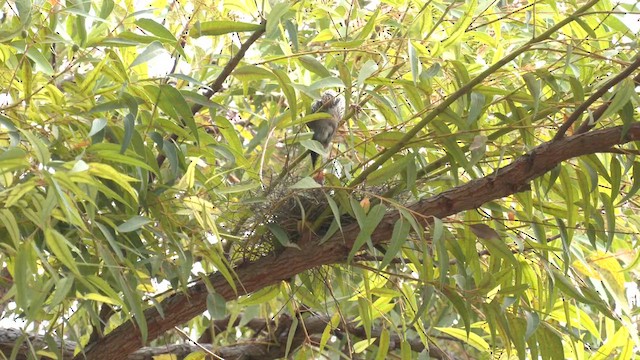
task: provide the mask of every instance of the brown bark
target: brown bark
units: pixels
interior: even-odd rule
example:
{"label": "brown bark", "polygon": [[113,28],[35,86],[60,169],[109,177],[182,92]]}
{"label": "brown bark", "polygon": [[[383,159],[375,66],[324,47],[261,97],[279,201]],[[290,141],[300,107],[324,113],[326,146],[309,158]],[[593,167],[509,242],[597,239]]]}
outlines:
{"label": "brown bark", "polygon": [[[478,207],[485,203],[519,192],[528,190],[530,181],[544,174],[562,162],[575,157],[606,151],[613,146],[640,139],[640,122],[632,125],[623,139],[621,126],[572,136],[542,144],[508,165],[487,176],[469,182],[410,206],[411,210],[422,215],[423,221],[431,217],[441,218]],[[300,249],[288,248],[276,257],[271,255],[238,266],[235,270],[237,277],[237,294],[220,273],[211,274],[209,279],[216,292],[228,301],[290,278],[297,274],[321,265],[344,262],[359,231],[357,223],[344,228],[342,234],[337,234],[323,244],[312,241],[300,244]],[[173,327],[183,323],[205,311],[207,291],[201,280],[184,293],[174,294],[161,302],[164,317],[153,307],[145,311],[148,327],[148,337],[150,341]],[[96,343],[86,348],[86,353],[77,355],[76,359],[123,359],[144,345],[141,341],[133,321],[129,321],[117,328]],[[398,217],[397,212],[389,212],[371,236],[374,244],[386,241],[390,238],[394,224]]]}
{"label": "brown bark", "polygon": [[[151,360],[157,356],[169,354],[181,359],[194,352],[213,353],[218,357],[227,360],[250,360],[254,359],[265,360],[282,358],[286,355],[287,343],[290,331],[294,331],[289,352],[293,352],[308,341],[318,344],[320,336],[332,318],[325,315],[312,315],[301,320],[297,327],[292,328],[293,320],[287,315],[283,315],[279,318],[277,326],[274,322],[270,333],[264,333],[260,338],[242,343],[225,346],[215,347],[208,343],[194,343],[172,344],[154,347],[143,347],[128,355],[127,360]],[[17,360],[28,359],[32,348],[37,350],[46,349],[49,345],[41,335],[26,335],[17,329],[0,329],[0,352],[8,357],[20,341]],[[341,336],[353,335],[365,339],[367,335],[365,329],[351,320],[339,325],[332,333]],[[57,343],[62,359],[72,359],[76,344],[73,342]],[[273,322],[265,319],[251,319],[245,326],[260,334],[266,328],[267,322]],[[402,340],[400,335],[391,330],[389,336],[389,351],[400,347]],[[429,355],[435,359],[452,359],[444,351],[434,346],[429,346]],[[407,340],[413,351],[420,352],[426,348],[419,337]],[[214,321],[213,325],[219,332],[227,328],[229,318]],[[382,328],[373,327],[371,331],[371,336],[380,339]],[[237,320],[233,327],[239,325]],[[46,355],[42,359],[50,359]]]}

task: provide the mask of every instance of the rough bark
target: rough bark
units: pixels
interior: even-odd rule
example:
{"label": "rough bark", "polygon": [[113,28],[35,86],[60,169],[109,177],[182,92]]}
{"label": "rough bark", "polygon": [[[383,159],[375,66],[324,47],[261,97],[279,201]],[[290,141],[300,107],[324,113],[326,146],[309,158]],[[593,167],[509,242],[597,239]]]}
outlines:
{"label": "rough bark", "polygon": [[[265,360],[282,358],[286,355],[287,343],[290,331],[294,331],[289,352],[293,352],[306,342],[318,344],[320,336],[332,319],[325,315],[313,315],[302,319],[298,326],[292,328],[293,320],[287,315],[282,315],[279,319],[277,324],[273,323],[271,327],[267,327],[268,320],[262,319],[252,319],[246,326],[250,328],[257,333],[261,333],[264,329],[270,328],[272,332],[263,334],[260,338],[242,343],[225,346],[215,347],[208,343],[194,343],[172,344],[154,347],[143,347],[128,355],[127,360],[152,360],[157,356],[169,354],[173,355],[178,359],[182,359],[194,352],[202,352],[214,359],[213,355],[226,360]],[[20,342],[17,360],[27,359],[32,353],[31,349],[46,349],[48,344],[42,335],[26,335],[18,329],[0,329],[0,352],[9,357],[15,346]],[[340,324],[333,332],[334,335],[343,336],[353,335],[366,340],[366,330],[351,320]],[[76,344],[73,342],[57,343],[62,359],[72,359]],[[434,346],[429,346],[429,355],[435,359],[452,359],[444,351]],[[402,339],[397,333],[390,332],[388,350],[393,350],[400,347]],[[413,351],[422,352],[425,348],[419,337],[408,341]],[[219,332],[227,328],[229,318],[214,321],[213,325]],[[375,327],[371,329],[371,336],[379,339],[382,329]],[[238,326],[239,318],[233,325]],[[50,359],[46,355],[42,359]]]}
{"label": "rough bark", "polygon": [[[634,123],[623,138],[623,127],[615,127],[567,137],[540,145],[508,165],[491,174],[413,204],[409,209],[420,214],[423,222],[432,217],[443,218],[463,211],[477,208],[486,203],[515,193],[528,190],[530,181],[544,174],[562,162],[575,157],[606,151],[613,146],[640,139],[640,123]],[[217,293],[227,300],[232,300],[238,297],[290,278],[302,272],[318,266],[344,262],[360,230],[355,223],[325,242],[309,241],[300,244],[300,249],[288,248],[277,257],[270,255],[241,265],[234,269],[237,277],[237,293],[218,272],[210,275],[209,280]],[[155,307],[147,309],[144,314],[148,324],[148,339],[153,340],[168,330],[191,319],[206,310],[207,289],[201,280],[185,292],[173,295],[161,302],[164,318]],[[134,323],[130,321],[117,328],[96,343],[90,345],[76,359],[127,359],[129,354],[144,346],[138,333]],[[379,224],[372,237],[373,244],[385,242],[390,238],[394,224],[399,215],[391,211]]]}

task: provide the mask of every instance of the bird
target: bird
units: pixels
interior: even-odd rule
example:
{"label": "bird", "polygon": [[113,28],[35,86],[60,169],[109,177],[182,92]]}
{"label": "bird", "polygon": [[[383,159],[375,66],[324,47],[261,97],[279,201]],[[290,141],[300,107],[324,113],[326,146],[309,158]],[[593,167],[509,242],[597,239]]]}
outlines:
{"label": "bird", "polygon": [[[312,139],[317,141],[322,144],[325,148],[328,148],[335,133],[339,123],[343,119],[345,108],[345,101],[343,97],[338,95],[333,91],[327,90],[322,94],[321,98],[316,100],[312,103],[311,110],[312,113],[326,113],[330,115],[326,118],[312,121],[307,124],[309,128],[313,131]],[[311,156],[312,166],[314,168],[319,154],[311,150],[310,154]]]}

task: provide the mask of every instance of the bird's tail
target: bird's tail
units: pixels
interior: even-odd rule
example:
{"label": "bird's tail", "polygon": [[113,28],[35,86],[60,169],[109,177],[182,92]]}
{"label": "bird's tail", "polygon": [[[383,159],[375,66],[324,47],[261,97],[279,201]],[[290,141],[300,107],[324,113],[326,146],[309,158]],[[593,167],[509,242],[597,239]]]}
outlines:
{"label": "bird's tail", "polygon": [[319,156],[319,154],[313,151],[310,151],[311,160],[312,164],[312,168],[315,168],[316,163]]}

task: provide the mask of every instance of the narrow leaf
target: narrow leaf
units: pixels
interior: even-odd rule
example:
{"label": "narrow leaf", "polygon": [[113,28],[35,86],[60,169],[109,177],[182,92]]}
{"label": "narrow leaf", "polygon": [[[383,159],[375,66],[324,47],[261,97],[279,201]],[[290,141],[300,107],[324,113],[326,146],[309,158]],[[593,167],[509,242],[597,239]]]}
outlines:
{"label": "narrow leaf", "polygon": [[190,36],[197,38],[201,36],[215,36],[235,32],[256,31],[264,27],[263,25],[257,24],[229,21],[206,21],[208,22],[198,23],[190,30]]}
{"label": "narrow leaf", "polygon": [[137,215],[132,217],[117,227],[118,231],[123,233],[135,231],[141,228],[145,225],[152,222],[149,218]]}

